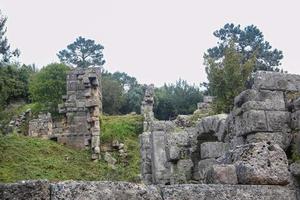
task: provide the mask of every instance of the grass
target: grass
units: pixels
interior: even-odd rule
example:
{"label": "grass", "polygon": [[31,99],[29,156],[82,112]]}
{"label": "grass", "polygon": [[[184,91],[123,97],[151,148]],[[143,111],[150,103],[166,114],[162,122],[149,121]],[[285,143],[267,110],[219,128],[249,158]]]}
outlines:
{"label": "grass", "polygon": [[114,181],[118,180],[135,182],[139,181],[138,176],[140,172],[140,162],[138,136],[142,129],[142,117],[137,115],[127,115],[123,116],[103,116],[101,120],[102,122],[102,140],[101,144],[105,145],[110,143],[113,139],[117,139],[125,144],[128,154],[127,158],[120,158],[116,152],[111,153],[118,161],[114,169],[107,165],[105,161],[94,162],[90,160],[90,152],[86,150],[78,150],[72,149],[49,140],[43,140],[38,138],[34,138],[13,134],[4,136],[0,136],[0,182],[13,182],[21,180],[36,179],[47,179],[51,181],[72,180],[107,180]]}

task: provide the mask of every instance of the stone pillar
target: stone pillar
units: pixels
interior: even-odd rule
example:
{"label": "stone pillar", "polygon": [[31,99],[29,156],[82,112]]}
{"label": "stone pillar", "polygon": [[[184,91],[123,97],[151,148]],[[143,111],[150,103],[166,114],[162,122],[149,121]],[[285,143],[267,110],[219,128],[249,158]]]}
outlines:
{"label": "stone pillar", "polygon": [[101,73],[100,68],[89,68],[85,69],[79,68],[75,68],[74,70],[70,71],[67,77],[67,95],[63,96],[64,103],[59,106],[59,112],[65,114],[66,120],[66,124],[67,128],[66,132],[58,136],[58,142],[71,146],[82,149],[83,148],[90,148],[92,151],[92,159],[98,159],[100,155],[100,127],[99,116],[102,111],[102,103],[101,88],[100,83]]}
{"label": "stone pillar", "polygon": [[145,95],[143,100],[142,102],[141,109],[141,113],[144,117],[144,131],[149,131],[151,125],[153,120],[154,120],[153,106],[154,104],[154,86],[155,85],[152,84],[148,85],[145,91]]}

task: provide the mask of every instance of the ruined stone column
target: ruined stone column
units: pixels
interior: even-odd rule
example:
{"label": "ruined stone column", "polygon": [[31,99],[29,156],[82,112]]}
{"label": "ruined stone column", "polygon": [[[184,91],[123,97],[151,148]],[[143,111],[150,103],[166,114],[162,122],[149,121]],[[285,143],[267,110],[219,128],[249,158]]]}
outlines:
{"label": "ruined stone column", "polygon": [[76,68],[69,72],[67,79],[67,95],[63,96],[64,103],[59,106],[59,112],[65,114],[66,120],[66,124],[67,130],[62,134],[58,135],[58,142],[74,147],[81,149],[86,148],[92,150],[92,159],[99,159],[100,153],[100,127],[99,116],[102,111],[102,101],[100,81],[101,73],[100,68],[90,68],[84,69],[80,68]]}
{"label": "ruined stone column", "polygon": [[144,117],[144,131],[148,131],[152,122],[154,119],[153,107],[154,103],[154,86],[155,85],[152,84],[148,85],[145,91],[144,99],[143,99],[141,107],[141,113]]}

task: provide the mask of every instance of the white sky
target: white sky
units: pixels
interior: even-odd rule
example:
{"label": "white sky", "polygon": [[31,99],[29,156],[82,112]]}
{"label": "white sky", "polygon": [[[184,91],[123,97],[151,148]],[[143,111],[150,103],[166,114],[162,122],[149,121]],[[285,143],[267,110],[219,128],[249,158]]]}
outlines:
{"label": "white sky", "polygon": [[206,79],[203,63],[203,54],[209,48],[215,46],[217,41],[211,33],[222,27],[225,23],[232,22],[243,26],[254,24],[262,31],[266,39],[273,46],[283,51],[284,56],[282,68],[292,73],[300,73],[300,59],[299,55],[300,37],[299,21],[300,17],[300,0],[253,0],[249,1],[231,0],[113,0],[0,0],[0,8],[3,14],[8,17],[7,28],[8,28],[7,37],[12,46],[21,49],[20,61],[26,64],[34,63],[39,67],[58,60],[56,54],[60,50],[64,49],[79,36],[93,39],[105,47],[104,52],[106,63],[104,67],[111,72],[122,71],[134,76],[142,83],[153,83],[158,86],[164,83],[174,82],[180,77],[191,83],[198,84]]}

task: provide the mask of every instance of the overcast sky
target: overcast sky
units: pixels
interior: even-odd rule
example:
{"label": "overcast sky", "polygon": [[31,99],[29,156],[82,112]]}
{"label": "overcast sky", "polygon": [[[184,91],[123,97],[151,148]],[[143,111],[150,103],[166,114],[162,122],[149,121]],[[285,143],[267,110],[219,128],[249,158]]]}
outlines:
{"label": "overcast sky", "polygon": [[165,82],[169,83],[181,78],[186,80],[190,83],[198,84],[206,79],[203,63],[203,54],[209,48],[215,46],[217,41],[211,33],[222,27],[225,23],[232,22],[244,26],[254,24],[263,32],[266,40],[270,42],[272,46],[283,51],[284,55],[282,68],[292,73],[300,73],[300,28],[299,24],[300,14],[300,0],[274,0],[270,1],[254,0],[249,1],[231,0],[107,0],[0,0],[0,10],[8,17],[7,26],[8,30],[7,37],[12,46],[21,49],[20,61],[27,64],[35,63],[39,67],[58,61],[56,53],[71,43],[79,36],[93,39],[104,46],[104,55],[106,62],[104,68],[112,72],[117,71],[122,71],[134,76],[142,83],[153,83],[159,86]]}

